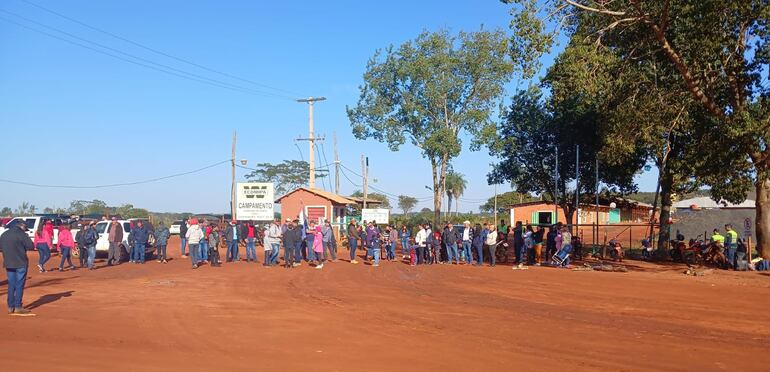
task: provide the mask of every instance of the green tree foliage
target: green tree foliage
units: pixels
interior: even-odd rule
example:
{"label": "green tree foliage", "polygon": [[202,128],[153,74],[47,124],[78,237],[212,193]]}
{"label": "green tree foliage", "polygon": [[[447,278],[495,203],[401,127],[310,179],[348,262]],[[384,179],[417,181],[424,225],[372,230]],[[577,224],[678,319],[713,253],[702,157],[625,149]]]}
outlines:
{"label": "green tree foliage", "polygon": [[[510,206],[516,204],[533,201],[540,200],[540,199],[529,194],[512,191],[503,193],[497,195],[497,213],[503,213],[507,212]],[[479,208],[481,212],[488,213],[494,213],[495,200],[495,196],[492,196],[483,204]]]}
{"label": "green tree foliage", "polygon": [[[626,65],[641,65],[660,66],[675,73],[662,75],[672,78],[669,86],[676,88],[675,92],[684,93],[691,104],[683,106],[694,122],[693,133],[696,140],[688,146],[706,147],[701,157],[711,169],[696,168],[698,180],[708,185],[715,199],[723,198],[735,202],[742,201],[751,185],[757,192],[757,210],[756,227],[758,247],[765,257],[770,257],[770,149],[767,145],[770,138],[770,84],[765,77],[770,59],[770,34],[768,27],[770,4],[764,0],[731,1],[711,0],[687,1],[646,1],[634,0],[607,2],[594,0],[578,1],[550,1],[551,7],[533,8],[534,0],[506,0],[514,5],[514,19],[535,18],[540,19],[539,28],[512,23],[514,51],[518,49],[536,54],[547,50],[559,29],[546,31],[545,26],[561,19],[567,20],[563,30],[571,35],[579,31],[591,36],[597,47],[611,52]],[[638,122],[636,129],[642,131],[646,123]],[[666,182],[665,173],[661,177],[661,183]],[[555,19],[546,20],[549,15]]]}
{"label": "green tree foliage", "polygon": [[409,196],[403,195],[399,195],[398,200],[398,207],[402,210],[404,215],[408,215],[410,211],[412,211],[417,204],[419,199]]}
{"label": "green tree foliage", "polygon": [[[245,176],[250,182],[273,182],[275,186],[275,191],[276,195],[283,195],[294,189],[308,185],[309,179],[309,165],[306,161],[289,160],[285,160],[280,164],[260,163],[256,165],[255,170]],[[319,179],[328,176],[328,171],[324,170],[316,170],[316,178]]]}
{"label": "green tree foliage", "polygon": [[26,201],[25,200],[22,204],[17,207],[15,211],[17,215],[21,215],[34,214],[36,210],[35,206]]}
{"label": "green tree foliage", "polygon": [[473,139],[470,147],[475,150],[494,130],[494,123],[490,118],[504,92],[504,85],[513,75],[513,66],[507,54],[508,43],[503,31],[462,33],[455,37],[446,31],[432,33],[426,32],[396,48],[390,46],[384,51],[378,50],[368,62],[358,104],[347,110],[353,133],[359,139],[373,139],[386,143],[393,152],[407,141],[421,150],[423,156],[431,162],[434,197],[434,220],[439,221],[444,181],[450,160],[458,156],[462,148],[460,133],[468,133]]}
{"label": "green tree foliage", "polygon": [[[546,101],[538,88],[532,87],[526,90],[518,92],[513,98],[511,106],[504,112],[504,120],[499,124],[497,137],[489,144],[490,154],[500,159],[488,177],[489,184],[512,183],[519,192],[547,195],[550,200],[556,199],[570,221],[575,211],[575,191],[569,186],[574,183],[577,171],[581,173],[580,194],[595,194],[595,160],[598,156],[602,164],[599,169],[599,181],[612,187],[615,192],[626,193],[635,191],[633,180],[635,172],[643,163],[643,159],[636,157],[628,157],[625,162],[613,164],[603,161],[601,151],[604,145],[602,138],[601,115],[590,102],[554,89],[551,98]],[[580,145],[580,165],[576,168],[576,145]],[[555,176],[558,149],[558,182]]]}
{"label": "green tree foliage", "polygon": [[0,211],[0,216],[10,216],[13,212],[13,210],[11,208],[7,207],[3,207]]}

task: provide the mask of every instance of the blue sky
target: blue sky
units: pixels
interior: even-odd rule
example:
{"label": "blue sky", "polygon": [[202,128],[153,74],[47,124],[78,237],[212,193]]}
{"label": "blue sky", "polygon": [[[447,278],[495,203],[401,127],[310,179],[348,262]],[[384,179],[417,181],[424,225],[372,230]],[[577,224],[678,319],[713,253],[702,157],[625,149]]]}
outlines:
{"label": "blue sky", "polygon": [[[293,101],[290,97],[323,95],[329,99],[314,106],[316,133],[328,137],[320,164],[333,161],[332,133],[337,132],[341,162],[360,173],[360,154],[370,157],[370,177],[378,180],[371,185],[395,194],[429,198],[430,166],[409,144],[394,153],[376,141],[359,141],[352,137],[344,106],[355,105],[366,63],[376,49],[410,40],[424,30],[448,29],[452,31],[500,28],[507,30],[509,19],[507,7],[498,1],[400,1],[382,2],[347,1],[310,2],[139,0],[135,1],[33,0],[38,4],[78,20],[180,58],[281,90],[273,90],[218,75],[159,55],[46,12],[21,0],[7,0],[0,4],[1,9],[123,52],[196,74],[268,94],[238,92],[169,75],[107,56],[0,20],[0,129],[3,133],[0,178],[43,184],[88,185],[120,183],[153,178],[200,168],[229,158],[232,131],[238,131],[238,159],[248,159],[250,165],[301,157],[293,139],[307,136],[307,106]],[[230,166],[223,164],[196,174],[143,185],[97,189],[47,189],[0,183],[0,206],[16,207],[26,200],[39,207],[67,207],[71,200],[101,199],[112,205],[128,203],[155,211],[225,212],[229,210]],[[492,160],[485,151],[472,152],[466,148],[453,164],[470,182],[459,209],[474,210],[495,191],[484,179]],[[73,39],[2,11],[0,17],[67,38]],[[655,172],[640,176],[640,189],[654,191]],[[341,176],[341,194],[349,194],[359,188]],[[307,142],[299,142],[303,158],[308,159]],[[509,84],[509,94],[525,82],[515,81]],[[238,169],[239,180],[247,171]],[[427,200],[420,207],[433,205]]]}

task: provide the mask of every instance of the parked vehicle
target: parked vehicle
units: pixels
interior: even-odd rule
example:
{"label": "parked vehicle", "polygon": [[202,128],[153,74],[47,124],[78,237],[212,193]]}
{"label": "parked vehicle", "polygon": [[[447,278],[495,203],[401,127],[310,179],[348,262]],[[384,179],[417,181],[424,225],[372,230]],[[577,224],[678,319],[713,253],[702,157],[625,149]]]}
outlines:
{"label": "parked vehicle", "polygon": [[171,235],[179,235],[181,230],[181,224],[184,222],[180,220],[177,220],[173,222],[169,228],[169,231]]}
{"label": "parked vehicle", "polygon": [[[130,234],[133,227],[133,223],[132,220],[120,220],[116,221],[123,227],[123,240],[120,244],[120,261],[127,261],[129,258],[129,253],[131,248],[129,242]],[[109,232],[108,228],[110,225],[111,221],[102,221],[95,224],[96,231],[99,235],[96,248],[97,253],[106,253],[109,249],[109,240],[108,242]],[[155,251],[154,240],[154,236],[151,236],[150,240],[145,248],[145,252],[148,257]],[[151,226],[145,220],[144,222],[149,225],[147,227],[152,231]]]}
{"label": "parked vehicle", "polygon": [[[0,228],[0,235],[1,235],[10,228],[23,221],[27,224],[27,235],[32,239],[34,239],[34,234],[39,224],[43,224],[50,220],[49,218],[41,216],[26,216],[22,217],[16,217],[10,220],[4,227]],[[57,219],[58,220],[53,220],[54,226],[54,231],[52,241],[55,249],[57,247],[58,239],[58,230],[60,225],[67,223]],[[73,236],[77,234],[79,228],[71,223]]]}

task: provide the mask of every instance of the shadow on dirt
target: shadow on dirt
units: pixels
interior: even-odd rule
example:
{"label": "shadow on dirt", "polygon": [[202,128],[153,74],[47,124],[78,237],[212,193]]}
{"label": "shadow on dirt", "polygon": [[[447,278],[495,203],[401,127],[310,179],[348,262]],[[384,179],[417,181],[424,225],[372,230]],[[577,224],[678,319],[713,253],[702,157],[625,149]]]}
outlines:
{"label": "shadow on dirt", "polygon": [[39,307],[59,300],[64,297],[70,297],[75,291],[67,291],[63,292],[51,294],[47,294],[40,297],[40,298],[26,306],[26,308],[31,310]]}

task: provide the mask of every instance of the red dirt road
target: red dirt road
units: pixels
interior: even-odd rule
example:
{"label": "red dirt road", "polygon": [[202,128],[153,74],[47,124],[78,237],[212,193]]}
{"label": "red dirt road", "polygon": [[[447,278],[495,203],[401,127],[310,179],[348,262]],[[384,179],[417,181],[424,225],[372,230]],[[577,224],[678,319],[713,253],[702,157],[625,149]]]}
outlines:
{"label": "red dirt road", "polygon": [[[500,264],[496,268],[440,265],[420,267],[384,262],[379,268],[342,262],[329,264],[321,271],[304,266],[290,270],[243,263],[191,270],[189,259],[176,259],[166,265],[152,262],[87,271],[30,273],[24,303],[38,315],[29,319],[0,315],[0,364],[3,370],[38,371],[108,370],[112,371],[230,370],[375,371],[450,370],[486,371],[509,370],[598,370],[631,371],[655,370],[706,371],[714,370],[767,371],[770,364],[770,275],[718,272],[702,277],[684,276],[680,267],[661,267],[632,261],[629,273],[578,272],[540,267],[518,272]],[[0,294],[4,302],[7,289],[3,276]],[[171,256],[178,256],[178,243],[172,243]],[[59,263],[54,256],[49,267]]]}

